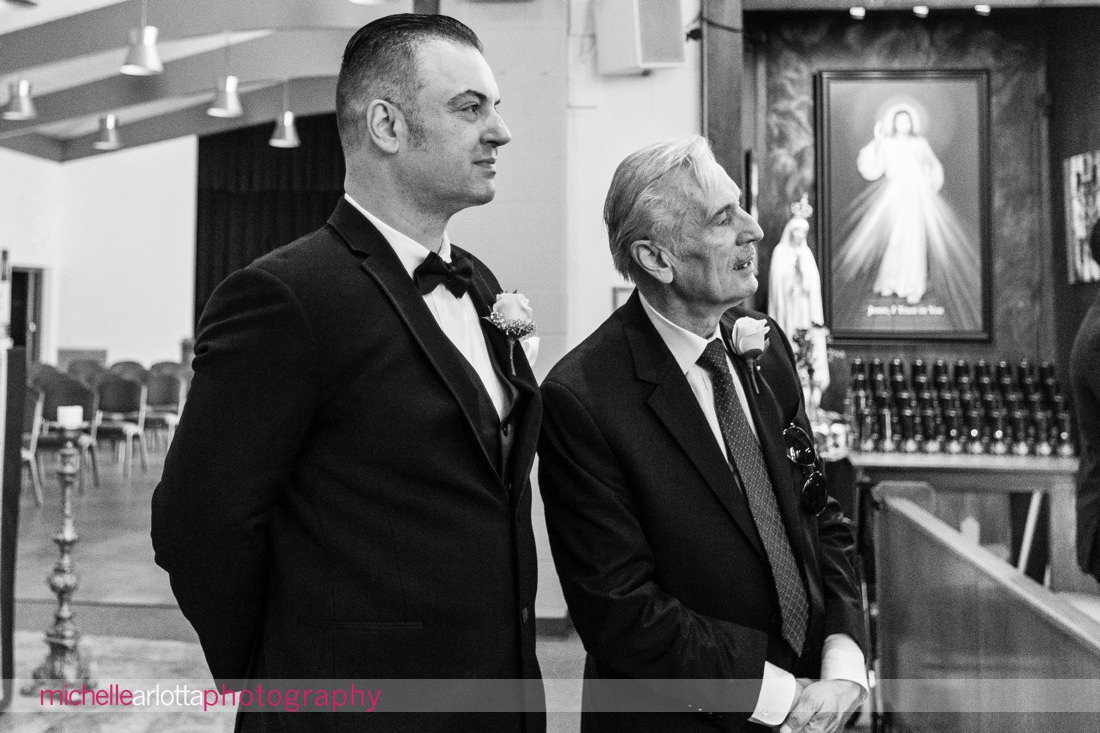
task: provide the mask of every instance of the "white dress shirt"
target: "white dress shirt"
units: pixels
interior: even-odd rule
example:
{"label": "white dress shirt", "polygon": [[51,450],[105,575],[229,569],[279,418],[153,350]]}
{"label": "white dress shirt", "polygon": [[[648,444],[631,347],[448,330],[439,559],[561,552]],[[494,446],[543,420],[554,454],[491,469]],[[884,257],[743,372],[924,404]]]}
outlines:
{"label": "white dress shirt", "polygon": [[[423,296],[424,301],[442,330],[479,376],[499,416],[503,420],[510,410],[509,397],[494,369],[479,319],[468,292],[458,299],[441,283],[435,289]],[[377,228],[393,249],[411,279],[414,271],[427,257],[430,251],[414,240],[398,231],[359,205],[349,194],[345,193],[345,199],[359,211]],[[451,245],[445,231],[437,254],[448,263],[451,259]]]}
{"label": "white dress shirt", "polygon": [[[710,341],[722,337],[717,326],[712,337],[705,339],[673,323],[655,309],[639,291],[640,300],[644,310],[684,374],[712,431],[716,442],[729,463],[729,456],[715,410],[713,385],[709,372],[696,363]],[[795,677],[782,668],[765,661],[762,677],[763,682],[752,720],[763,725],[777,726],[782,723],[793,706],[797,689]],[[868,689],[863,652],[851,637],[845,634],[831,634],[824,641],[821,675],[823,679],[841,679],[850,680]],[[759,440],[743,384],[727,353],[726,359],[740,403],[755,437]]]}

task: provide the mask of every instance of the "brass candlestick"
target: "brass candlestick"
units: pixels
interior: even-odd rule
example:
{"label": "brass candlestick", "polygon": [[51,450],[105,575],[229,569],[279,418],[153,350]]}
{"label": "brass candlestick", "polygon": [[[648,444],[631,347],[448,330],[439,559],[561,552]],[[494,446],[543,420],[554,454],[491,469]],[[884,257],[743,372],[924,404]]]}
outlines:
{"label": "brass candlestick", "polygon": [[61,551],[58,561],[47,580],[50,588],[59,599],[53,625],[44,634],[49,650],[45,660],[33,672],[34,683],[22,689],[23,694],[32,695],[42,688],[50,685],[76,687],[83,685],[90,688],[96,684],[93,678],[93,663],[81,653],[79,646],[80,632],[73,620],[71,600],[78,583],[71,552],[78,539],[74,523],[72,493],[79,469],[76,443],[81,431],[75,428],[64,427],[61,431],[65,442],[61,450],[59,475],[61,491],[62,525],[52,539]]}

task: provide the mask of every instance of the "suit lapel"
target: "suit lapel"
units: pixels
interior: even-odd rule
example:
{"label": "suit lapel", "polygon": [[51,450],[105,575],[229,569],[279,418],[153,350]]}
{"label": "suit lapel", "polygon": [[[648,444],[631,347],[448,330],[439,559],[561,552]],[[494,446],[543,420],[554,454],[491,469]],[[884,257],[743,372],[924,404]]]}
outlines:
{"label": "suit lapel", "polygon": [[389,300],[460,407],[467,425],[475,437],[485,460],[496,474],[497,464],[482,441],[474,416],[479,415],[478,403],[480,386],[467,378],[463,358],[440,327],[416,289],[397,256],[384,238],[371,223],[342,197],[329,222],[351,249],[365,256],[361,264],[362,269],[375,281]]}
{"label": "suit lapel", "polygon": [[737,487],[737,480],[724,457],[690,387],[671,354],[648,319],[635,292],[622,311],[628,339],[635,363],[635,373],[639,379],[656,385],[648,400],[649,406],[702,476],[707,486],[715,495],[753,547],[764,557],[764,550],[746,501]]}
{"label": "suit lapel", "polygon": [[[513,448],[508,479],[516,489],[513,493],[513,500],[518,499],[533,462],[541,417],[541,399],[536,399],[538,392],[538,383],[519,343],[510,343],[508,337],[499,329],[486,320],[490,313],[497,294],[488,282],[482,271],[480,263],[475,262],[470,295],[477,313],[492,361],[507,390],[511,392],[512,402],[510,416],[518,433]],[[464,254],[463,250],[451,246]],[[515,374],[511,369],[514,362]]]}
{"label": "suit lapel", "polygon": [[[514,348],[518,352],[522,352],[522,347],[517,344],[510,344],[506,335],[498,328],[489,323],[486,319],[491,313],[492,305],[495,301],[495,295],[476,264],[469,293],[479,320],[490,357],[512,400],[514,404],[521,392],[528,396],[538,387],[520,376],[521,356],[515,359],[516,374],[513,375],[509,358],[509,351]],[[462,251],[452,245],[455,250]]]}

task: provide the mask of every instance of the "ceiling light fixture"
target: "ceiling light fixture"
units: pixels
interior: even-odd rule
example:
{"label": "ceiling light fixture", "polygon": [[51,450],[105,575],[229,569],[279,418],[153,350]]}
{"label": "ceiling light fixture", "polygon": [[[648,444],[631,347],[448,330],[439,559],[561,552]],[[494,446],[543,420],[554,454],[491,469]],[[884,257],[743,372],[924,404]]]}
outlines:
{"label": "ceiling light fixture", "polygon": [[866,9],[862,6],[852,6],[849,10],[849,14],[853,19],[857,20],[861,20],[865,18],[866,14]]}
{"label": "ceiling light fixture", "polygon": [[147,0],[142,0],[141,7],[141,27],[130,31],[131,42],[127,56],[120,70],[122,74],[137,76],[147,76],[163,73],[163,66],[156,47],[158,29],[154,26],[147,25]]}
{"label": "ceiling light fixture", "polygon": [[120,136],[118,130],[118,117],[114,114],[108,114],[99,118],[99,131],[96,139],[92,144],[95,149],[100,150],[116,150],[122,147]]}
{"label": "ceiling light fixture", "polygon": [[37,118],[37,112],[31,94],[31,85],[28,79],[21,79],[16,82],[9,83],[10,99],[0,110],[0,117],[6,120],[20,121],[31,120]]}
{"label": "ceiling light fixture", "polygon": [[224,69],[225,75],[218,81],[217,93],[212,104],[206,111],[209,116],[220,118],[234,118],[239,117],[243,114],[243,110],[239,94],[239,78],[228,73],[229,67],[230,42],[228,30],[225,41]]}
{"label": "ceiling light fixture", "polygon": [[207,110],[207,114],[213,117],[224,118],[234,118],[239,117],[244,113],[239,95],[239,77],[232,75],[227,75],[219,81],[217,94],[212,104]]}
{"label": "ceiling light fixture", "polygon": [[300,144],[300,140],[296,130],[294,113],[289,110],[289,82],[283,81],[283,103],[282,112],[277,121],[272,135],[268,142],[270,146],[283,149],[297,148]]}
{"label": "ceiling light fixture", "polygon": [[978,4],[973,7],[975,11],[978,15],[985,16],[990,15],[991,11],[991,5],[987,4]]}
{"label": "ceiling light fixture", "polygon": [[929,7],[925,5],[917,5],[913,7],[913,14],[920,18],[927,18],[929,14]]}

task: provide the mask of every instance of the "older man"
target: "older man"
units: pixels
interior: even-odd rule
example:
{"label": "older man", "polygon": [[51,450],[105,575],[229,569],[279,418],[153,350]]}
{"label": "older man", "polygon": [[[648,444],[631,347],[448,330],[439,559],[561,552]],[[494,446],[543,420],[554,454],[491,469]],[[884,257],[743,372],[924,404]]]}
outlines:
{"label": "older man", "polygon": [[763,236],[756,222],[740,206],[740,190],[716,162],[704,138],[648,146],[625,159],[615,172],[604,210],[614,265],[637,285],[631,299],[553,369],[542,387],[545,417],[540,445],[540,478],[554,558],[572,617],[587,649],[583,731],[740,731],[780,725],[791,731],[834,731],[861,700],[866,690],[859,595],[851,562],[853,542],[848,522],[825,492],[802,403],[802,392],[788,341],[773,321],[737,305],[757,290],[754,244]]}
{"label": "older man", "polygon": [[[384,17],[360,29],[347,45],[337,86],[337,117],[346,163],[346,193],[325,227],[231,275],[213,294],[199,325],[192,390],[153,501],[153,536],[157,562],[168,571],[180,607],[197,631],[213,675],[220,680],[297,680],[313,689],[329,680],[428,680],[403,691],[384,686],[370,721],[352,715],[277,715],[279,705],[241,706],[243,730],[540,731],[545,715],[518,711],[540,703],[533,611],[537,575],[528,481],[541,414],[537,385],[520,346],[487,319],[502,288],[485,264],[447,240],[446,225],[455,212],[493,200],[498,151],[511,137],[498,111],[499,91],[474,32],[451,17],[401,14]],[[437,698],[446,679],[537,680],[519,690],[496,681],[473,700]],[[438,704],[444,713],[412,717],[391,713],[395,704],[406,710]],[[521,298],[511,295],[509,316],[525,315]],[[485,699],[493,690],[517,692],[519,699]],[[488,708],[499,715],[456,714]]]}

